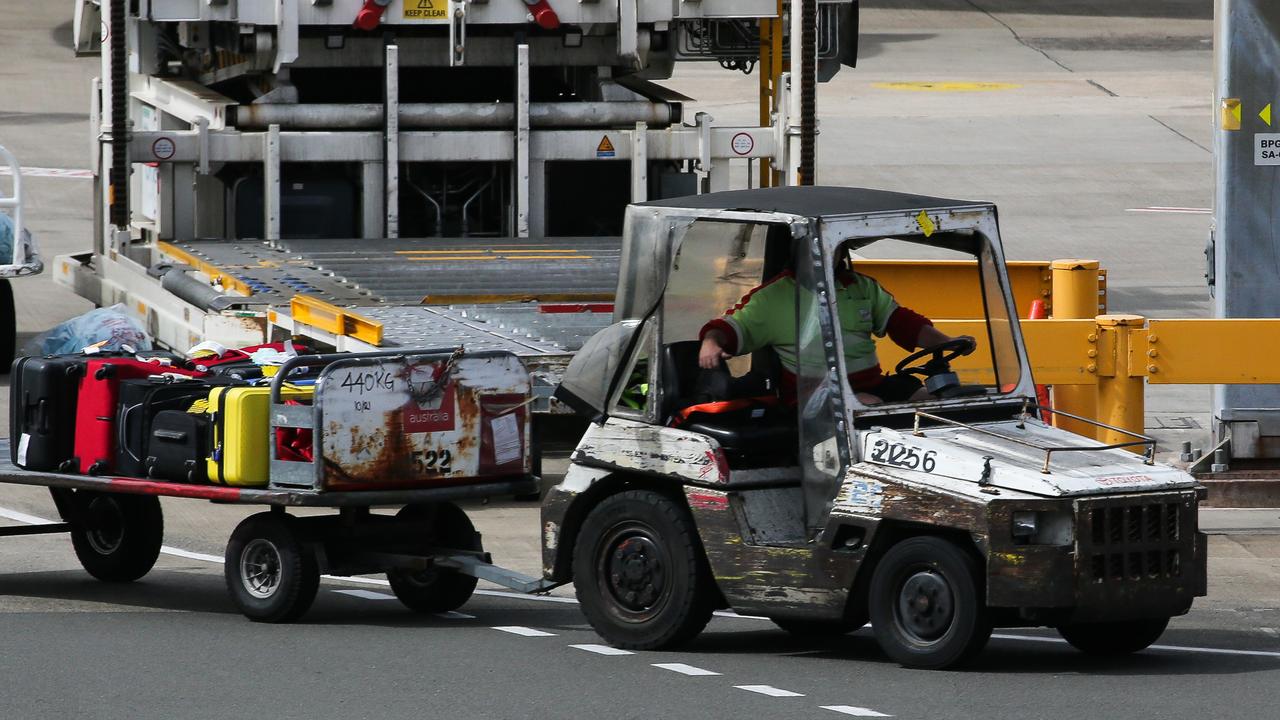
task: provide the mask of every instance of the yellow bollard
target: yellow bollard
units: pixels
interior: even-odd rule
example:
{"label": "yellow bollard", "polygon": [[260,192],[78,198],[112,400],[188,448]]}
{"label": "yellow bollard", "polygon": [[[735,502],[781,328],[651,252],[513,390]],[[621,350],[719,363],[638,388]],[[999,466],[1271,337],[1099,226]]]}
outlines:
{"label": "yellow bollard", "polygon": [[[1055,319],[1091,319],[1097,317],[1099,293],[1099,262],[1091,260],[1065,259],[1052,261],[1052,298],[1051,317]],[[1095,385],[1059,385],[1053,387],[1054,404],[1057,409],[1087,418],[1098,418],[1098,392]],[[1096,438],[1098,429],[1086,423],[1056,415],[1052,417],[1055,426],[1086,437]]]}
{"label": "yellow bollard", "polygon": [[[1139,373],[1131,375],[1129,365],[1131,331],[1144,328],[1145,318],[1134,315],[1104,315],[1098,317],[1099,354],[1097,395],[1098,421],[1140,434],[1144,432],[1144,376]],[[1133,437],[1114,431],[1099,429],[1099,440],[1108,444],[1132,441]],[[1140,453],[1146,448],[1135,446],[1127,449]]]}

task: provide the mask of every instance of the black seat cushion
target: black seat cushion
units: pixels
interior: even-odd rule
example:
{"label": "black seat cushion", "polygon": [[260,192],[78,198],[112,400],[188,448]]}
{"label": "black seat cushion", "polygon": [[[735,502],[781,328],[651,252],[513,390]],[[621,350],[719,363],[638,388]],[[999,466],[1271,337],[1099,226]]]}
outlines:
{"label": "black seat cushion", "polygon": [[758,404],[746,408],[717,413],[703,412],[692,412],[680,428],[714,438],[724,451],[731,468],[740,469],[796,465],[798,438],[795,414],[793,408]]}

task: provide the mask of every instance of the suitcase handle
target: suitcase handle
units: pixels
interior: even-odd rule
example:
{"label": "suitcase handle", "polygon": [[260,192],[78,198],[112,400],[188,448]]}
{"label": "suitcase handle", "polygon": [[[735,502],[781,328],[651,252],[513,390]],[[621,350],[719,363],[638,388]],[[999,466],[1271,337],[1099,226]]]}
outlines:
{"label": "suitcase handle", "polygon": [[127,443],[128,435],[127,429],[130,415],[143,405],[139,404],[121,408],[120,419],[118,426],[118,431],[117,446],[134,461],[141,462],[142,458],[132,452]]}
{"label": "suitcase handle", "polygon": [[151,437],[154,439],[177,442],[181,442],[185,441],[187,437],[187,433],[183,431],[167,430],[157,430],[153,432]]}

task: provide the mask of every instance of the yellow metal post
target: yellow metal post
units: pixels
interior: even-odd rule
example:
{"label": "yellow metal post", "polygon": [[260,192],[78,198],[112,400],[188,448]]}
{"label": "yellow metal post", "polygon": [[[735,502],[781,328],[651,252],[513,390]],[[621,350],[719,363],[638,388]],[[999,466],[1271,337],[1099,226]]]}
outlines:
{"label": "yellow metal post", "polygon": [[[776,18],[762,18],[760,22],[759,86],[759,126],[770,127],[776,108],[776,104],[779,82],[784,69],[783,44],[784,34],[782,17],[784,13],[783,0],[777,0]],[[780,184],[776,169],[768,158],[760,158],[759,163],[759,187],[770,187]]]}
{"label": "yellow metal post", "polygon": [[[1144,328],[1145,318],[1133,315],[1104,315],[1098,317],[1099,355],[1102,362],[1098,363],[1097,404],[1099,422],[1141,434],[1144,430],[1144,365],[1141,353],[1145,349],[1133,334]],[[1107,444],[1130,441],[1134,438],[1121,433],[1100,429],[1098,439]],[[1136,452],[1142,452],[1142,446],[1128,448]],[[1130,357],[1135,353],[1140,355],[1136,358]]]}
{"label": "yellow metal post", "polygon": [[[1098,315],[1099,282],[1099,262],[1090,260],[1067,259],[1051,262],[1052,282],[1051,317],[1055,319],[1092,319]],[[1089,418],[1096,418],[1098,411],[1098,391],[1094,384],[1084,385],[1054,385],[1053,393],[1055,407],[1065,412]],[[1097,437],[1095,427],[1056,414],[1053,419],[1056,426],[1086,437]],[[1090,342],[1096,344],[1097,337],[1093,336]],[[1096,351],[1090,351],[1090,355],[1096,356]]]}

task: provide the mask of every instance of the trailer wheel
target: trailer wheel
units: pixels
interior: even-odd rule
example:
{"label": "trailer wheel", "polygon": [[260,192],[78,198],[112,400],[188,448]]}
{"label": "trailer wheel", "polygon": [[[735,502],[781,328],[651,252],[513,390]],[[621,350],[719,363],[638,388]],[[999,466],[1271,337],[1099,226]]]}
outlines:
{"label": "trailer wheel", "polygon": [[83,568],[96,579],[107,582],[130,582],[145,576],[153,567],[158,557],[163,537],[163,517],[158,498],[152,496],[130,495],[78,491],[71,496],[75,509],[69,521],[72,527],[70,533],[74,550]]}
{"label": "trailer wheel", "polygon": [[648,650],[675,647],[693,638],[706,626],[714,609],[714,583],[693,522],[686,508],[655,492],[631,490],[608,497],[593,509],[583,523],[574,550],[573,567],[577,598],[590,624],[605,640],[621,648]]}
{"label": "trailer wheel", "polygon": [[1072,646],[1085,653],[1097,656],[1118,656],[1138,652],[1153,644],[1164,633],[1169,621],[1168,617],[1118,622],[1086,623],[1061,626],[1057,631]]}
{"label": "trailer wheel", "polygon": [[[465,604],[473,593],[478,579],[446,568],[433,568],[424,571],[393,570],[386,573],[394,594],[407,608],[420,613],[437,613],[451,611]],[[396,515],[397,519],[412,523],[421,529],[420,543],[414,550],[422,553],[434,548],[482,551],[482,540],[465,512],[452,502],[406,505]]]}
{"label": "trailer wheel", "polygon": [[314,552],[300,541],[293,517],[280,513],[265,512],[253,515],[242,521],[232,533],[226,549],[224,575],[232,600],[244,615],[253,621],[276,623],[296,621],[309,609],[317,594],[319,583],[319,568]]}
{"label": "trailer wheel", "polygon": [[990,637],[991,625],[982,599],[980,571],[977,560],[951,542],[937,537],[926,536],[907,539],[892,547],[877,564],[872,577],[868,598],[871,621],[877,641],[886,654],[903,666],[927,669],[942,669],[961,663],[982,649]]}

